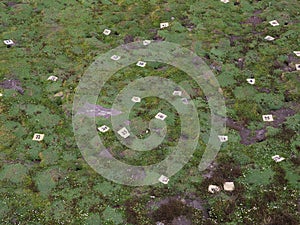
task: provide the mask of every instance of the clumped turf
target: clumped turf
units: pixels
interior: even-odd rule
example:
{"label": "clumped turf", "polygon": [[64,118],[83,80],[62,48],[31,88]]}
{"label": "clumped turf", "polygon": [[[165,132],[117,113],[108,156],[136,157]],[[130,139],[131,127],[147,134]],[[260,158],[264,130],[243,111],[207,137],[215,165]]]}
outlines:
{"label": "clumped turf", "polygon": [[[0,134],[0,224],[108,224],[149,225],[159,221],[172,225],[180,217],[188,224],[262,224],[269,225],[284,224],[295,225],[300,224],[300,137],[299,73],[295,66],[300,60],[292,51],[300,51],[300,2],[296,0],[283,1],[233,0],[226,4],[218,0],[126,1],[59,0],[5,1],[0,2],[0,32]],[[227,133],[230,140],[223,144],[221,150],[211,167],[200,173],[197,168],[209,136],[210,109],[202,90],[179,69],[160,63],[148,63],[144,70],[133,65],[117,72],[105,85],[97,103],[108,108],[119,91],[134,79],[150,76],[160,76],[182,83],[191,96],[198,110],[201,129],[199,143],[193,157],[183,169],[171,178],[168,185],[159,184],[136,188],[117,184],[107,180],[95,172],[84,160],[74,138],[72,123],[72,104],[76,88],[85,71],[97,56],[122,44],[147,39],[175,42],[197,53],[213,71],[223,91],[227,109]],[[161,161],[170,152],[164,151],[165,147],[174,145],[178,138],[180,121],[175,110],[169,103],[154,97],[148,99],[139,107],[133,107],[131,114],[133,132],[141,138],[145,138],[148,123],[158,109],[164,108],[168,116],[168,132],[161,148],[153,153],[135,152],[123,146],[111,131],[102,141],[111,148],[111,154],[124,162],[134,165],[147,165]],[[225,181],[232,181],[236,184],[233,193],[222,190]],[[207,191],[209,184],[221,186],[220,193],[212,194]],[[262,114],[273,114],[275,121],[267,124],[262,121]],[[32,141],[33,133],[42,133],[46,136],[42,142]],[[196,209],[189,204],[189,201],[203,202],[202,209]],[[105,118],[96,117],[96,123],[110,125],[110,121]],[[276,164],[271,157],[278,154],[286,159]],[[11,38],[16,44],[8,48],[2,42]],[[160,22],[170,22],[170,27],[159,29]],[[280,26],[273,27],[268,22],[277,19]],[[107,27],[113,32],[108,36],[101,34]],[[55,83],[46,79],[51,75],[59,78]],[[275,41],[267,41],[263,38],[268,35],[275,37]],[[246,78],[255,78],[255,85],[248,84]]]}

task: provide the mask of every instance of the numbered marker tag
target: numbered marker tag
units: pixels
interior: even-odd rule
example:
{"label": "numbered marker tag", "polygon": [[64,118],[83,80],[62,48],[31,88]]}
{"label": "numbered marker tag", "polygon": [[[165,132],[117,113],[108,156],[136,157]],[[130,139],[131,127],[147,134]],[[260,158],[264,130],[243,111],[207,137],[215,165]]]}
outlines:
{"label": "numbered marker tag", "polygon": [[229,0],[221,0],[221,2],[225,3],[229,3]]}
{"label": "numbered marker tag", "polygon": [[300,57],[300,51],[293,51],[294,54],[296,54],[296,56]]}
{"label": "numbered marker tag", "polygon": [[255,79],[251,78],[250,78],[246,80],[248,81],[247,82],[252,85],[255,84]]}
{"label": "numbered marker tag", "polygon": [[58,77],[54,76],[50,76],[50,78],[49,76],[47,80],[56,81],[57,81]]}
{"label": "numbered marker tag", "polygon": [[146,66],[146,62],[140,61],[138,61],[136,65],[140,67],[145,67]]}
{"label": "numbered marker tag", "polygon": [[169,26],[169,23],[167,22],[163,23],[160,23],[160,27],[161,29],[165,28]]}
{"label": "numbered marker tag", "polygon": [[210,193],[215,193],[220,191],[220,188],[218,186],[214,185],[209,185],[208,190]]}
{"label": "numbered marker tag", "polygon": [[104,133],[108,131],[110,128],[105,125],[102,126],[97,128],[100,132]]}
{"label": "numbered marker tag", "polygon": [[189,99],[185,98],[180,99],[182,100],[183,104],[187,104],[185,105],[189,104],[188,100]]}
{"label": "numbered marker tag", "polygon": [[133,96],[135,97],[132,97],[131,101],[136,103],[141,102],[141,98],[139,97]]}
{"label": "numbered marker tag", "polygon": [[224,142],[228,141],[228,136],[221,136],[219,135],[218,137],[220,141],[220,142]]}
{"label": "numbered marker tag", "polygon": [[223,186],[224,190],[227,191],[233,191],[235,189],[234,182],[225,182]]}
{"label": "numbered marker tag", "polygon": [[272,159],[276,162],[280,162],[284,160],[285,158],[278,156],[280,155],[274,155],[276,156],[272,156]]}
{"label": "numbered marker tag", "polygon": [[296,70],[300,70],[300,64],[295,64]]}
{"label": "numbered marker tag", "polygon": [[111,56],[111,59],[115,61],[119,60],[121,57],[116,55],[112,55],[114,56]]}
{"label": "numbered marker tag", "polygon": [[11,40],[4,40],[4,42],[3,40],[4,44],[10,46],[10,45],[14,45],[14,42]]}
{"label": "numbered marker tag", "polygon": [[266,36],[265,39],[269,41],[271,41],[275,40],[275,38],[271,36]]}
{"label": "numbered marker tag", "polygon": [[269,122],[273,121],[273,116],[271,115],[263,115],[262,117],[264,122],[265,121]]}
{"label": "numbered marker tag", "polygon": [[118,134],[124,138],[126,138],[130,136],[130,134],[128,130],[124,127],[118,131]]}
{"label": "numbered marker tag", "polygon": [[146,46],[150,44],[151,42],[151,40],[144,40],[143,43],[144,46]]}
{"label": "numbered marker tag", "polygon": [[273,20],[269,22],[272,26],[279,26],[279,24],[277,20]]}
{"label": "numbered marker tag", "polygon": [[174,91],[173,94],[175,96],[181,96],[182,95],[182,91]]}
{"label": "numbered marker tag", "polygon": [[160,112],[154,117],[157,119],[163,120],[168,116]]}
{"label": "numbered marker tag", "polygon": [[169,178],[163,175],[162,174],[158,180],[162,183],[165,184],[168,184],[169,180]]}
{"label": "numbered marker tag", "polygon": [[107,29],[106,28],[103,32],[104,35],[108,36],[111,32],[111,30]]}
{"label": "numbered marker tag", "polygon": [[44,134],[35,133],[32,140],[37,141],[42,141],[44,137]]}

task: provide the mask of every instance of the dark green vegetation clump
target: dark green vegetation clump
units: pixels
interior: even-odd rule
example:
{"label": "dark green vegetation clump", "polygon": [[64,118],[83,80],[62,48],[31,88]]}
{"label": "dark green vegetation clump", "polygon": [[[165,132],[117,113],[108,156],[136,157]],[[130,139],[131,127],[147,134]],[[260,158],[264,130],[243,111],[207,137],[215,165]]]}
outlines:
{"label": "dark green vegetation clump", "polygon": [[[151,225],[159,221],[169,224],[183,223],[188,224],[234,224],[295,225],[300,224],[300,154],[299,73],[295,66],[300,60],[292,51],[300,51],[300,2],[296,0],[239,0],[224,4],[218,0],[128,1],[57,0],[7,1],[0,2],[0,94],[0,135],[0,224],[106,224]],[[72,125],[72,104],[75,90],[82,76],[95,57],[122,44],[146,39],[175,42],[197,53],[210,67],[215,74],[223,91],[228,111],[227,130],[229,141],[223,144],[220,152],[213,165],[201,174],[197,168],[209,136],[210,112],[207,101],[200,88],[181,71],[168,65],[157,63],[149,63],[142,69],[133,65],[116,73],[100,93],[99,102],[103,107],[109,107],[119,91],[134,79],[149,76],[161,76],[182,84],[188,91],[198,110],[201,133],[198,146],[191,161],[165,185],[160,183],[154,186],[137,188],[119,185],[108,181],[92,170],[82,157],[74,139]],[[148,121],[162,108],[166,110],[168,129],[167,137],[155,154],[133,152],[120,144],[111,131],[104,137],[104,143],[111,148],[113,156],[125,162],[135,165],[147,165],[160,161],[170,153],[164,150],[166,146],[172,146],[178,139],[180,119],[173,108],[168,103],[155,98],[149,98],[139,107],[134,107],[131,113],[133,131],[143,139],[147,136]],[[222,187],[225,181],[234,181],[235,191],[212,194],[207,191],[208,185],[213,184]],[[42,133],[46,136],[42,142],[32,141],[33,133]],[[262,121],[262,114],[273,114],[274,122],[267,123]],[[110,121],[104,118],[97,118],[97,125],[110,125]],[[8,49],[2,42],[10,38],[16,43]],[[286,159],[276,164],[271,157],[278,154]],[[160,22],[170,22],[170,27],[159,29]],[[246,78],[256,78],[255,86],[246,82]],[[268,22],[277,19],[280,26],[273,27]],[[101,34],[106,27],[113,32],[108,36]],[[56,82],[48,81],[48,76],[55,76],[59,78]],[[267,35],[274,37],[274,41],[264,40]]]}

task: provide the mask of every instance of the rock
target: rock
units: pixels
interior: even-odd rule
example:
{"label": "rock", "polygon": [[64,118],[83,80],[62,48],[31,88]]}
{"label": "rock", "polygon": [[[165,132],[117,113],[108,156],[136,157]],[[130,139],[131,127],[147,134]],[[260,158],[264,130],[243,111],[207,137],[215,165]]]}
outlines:
{"label": "rock", "polygon": [[53,96],[56,97],[63,97],[63,92],[61,91],[57,93]]}
{"label": "rock", "polygon": [[6,89],[12,89],[17,91],[21,94],[23,95],[24,93],[24,91],[22,87],[21,86],[21,82],[18,80],[14,79],[10,79],[8,80],[4,80],[4,81],[0,83],[0,87]]}

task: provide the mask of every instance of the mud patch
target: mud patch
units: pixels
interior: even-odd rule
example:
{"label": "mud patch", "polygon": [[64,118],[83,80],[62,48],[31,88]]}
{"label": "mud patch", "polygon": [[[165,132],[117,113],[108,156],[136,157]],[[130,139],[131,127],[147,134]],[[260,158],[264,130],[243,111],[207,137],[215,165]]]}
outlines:
{"label": "mud patch", "polygon": [[[192,194],[188,194],[188,195],[183,197],[179,195],[177,196],[169,197],[162,199],[158,201],[152,200],[146,205],[149,210],[149,216],[153,218],[154,221],[158,222],[162,222],[166,224],[177,225],[188,225],[192,224],[192,216],[195,210],[197,211],[201,211],[204,220],[208,218],[208,212],[206,208],[207,203],[199,198]],[[152,211],[154,207],[156,210]]]}
{"label": "mud patch", "polygon": [[270,112],[275,118],[273,122],[270,122],[264,126],[264,128],[257,130],[253,131],[247,128],[245,124],[241,122],[237,122],[230,118],[226,118],[226,126],[235,130],[239,132],[241,139],[241,143],[245,145],[250,145],[259,142],[264,141],[266,138],[267,126],[271,126],[275,128],[278,128],[286,119],[288,117],[292,116],[296,114],[296,111],[292,109],[288,108],[281,108],[283,109],[275,110]]}
{"label": "mud patch", "polygon": [[0,83],[0,88],[8,89],[12,89],[17,91],[21,94],[23,95],[24,94],[24,90],[23,89],[21,86],[21,82],[18,80],[14,79],[10,79],[8,80],[4,80],[4,81]]}
{"label": "mud patch", "polygon": [[254,25],[254,27],[264,22],[264,20],[256,15],[253,15],[244,22],[241,23],[248,24],[252,24],[253,27]]}

